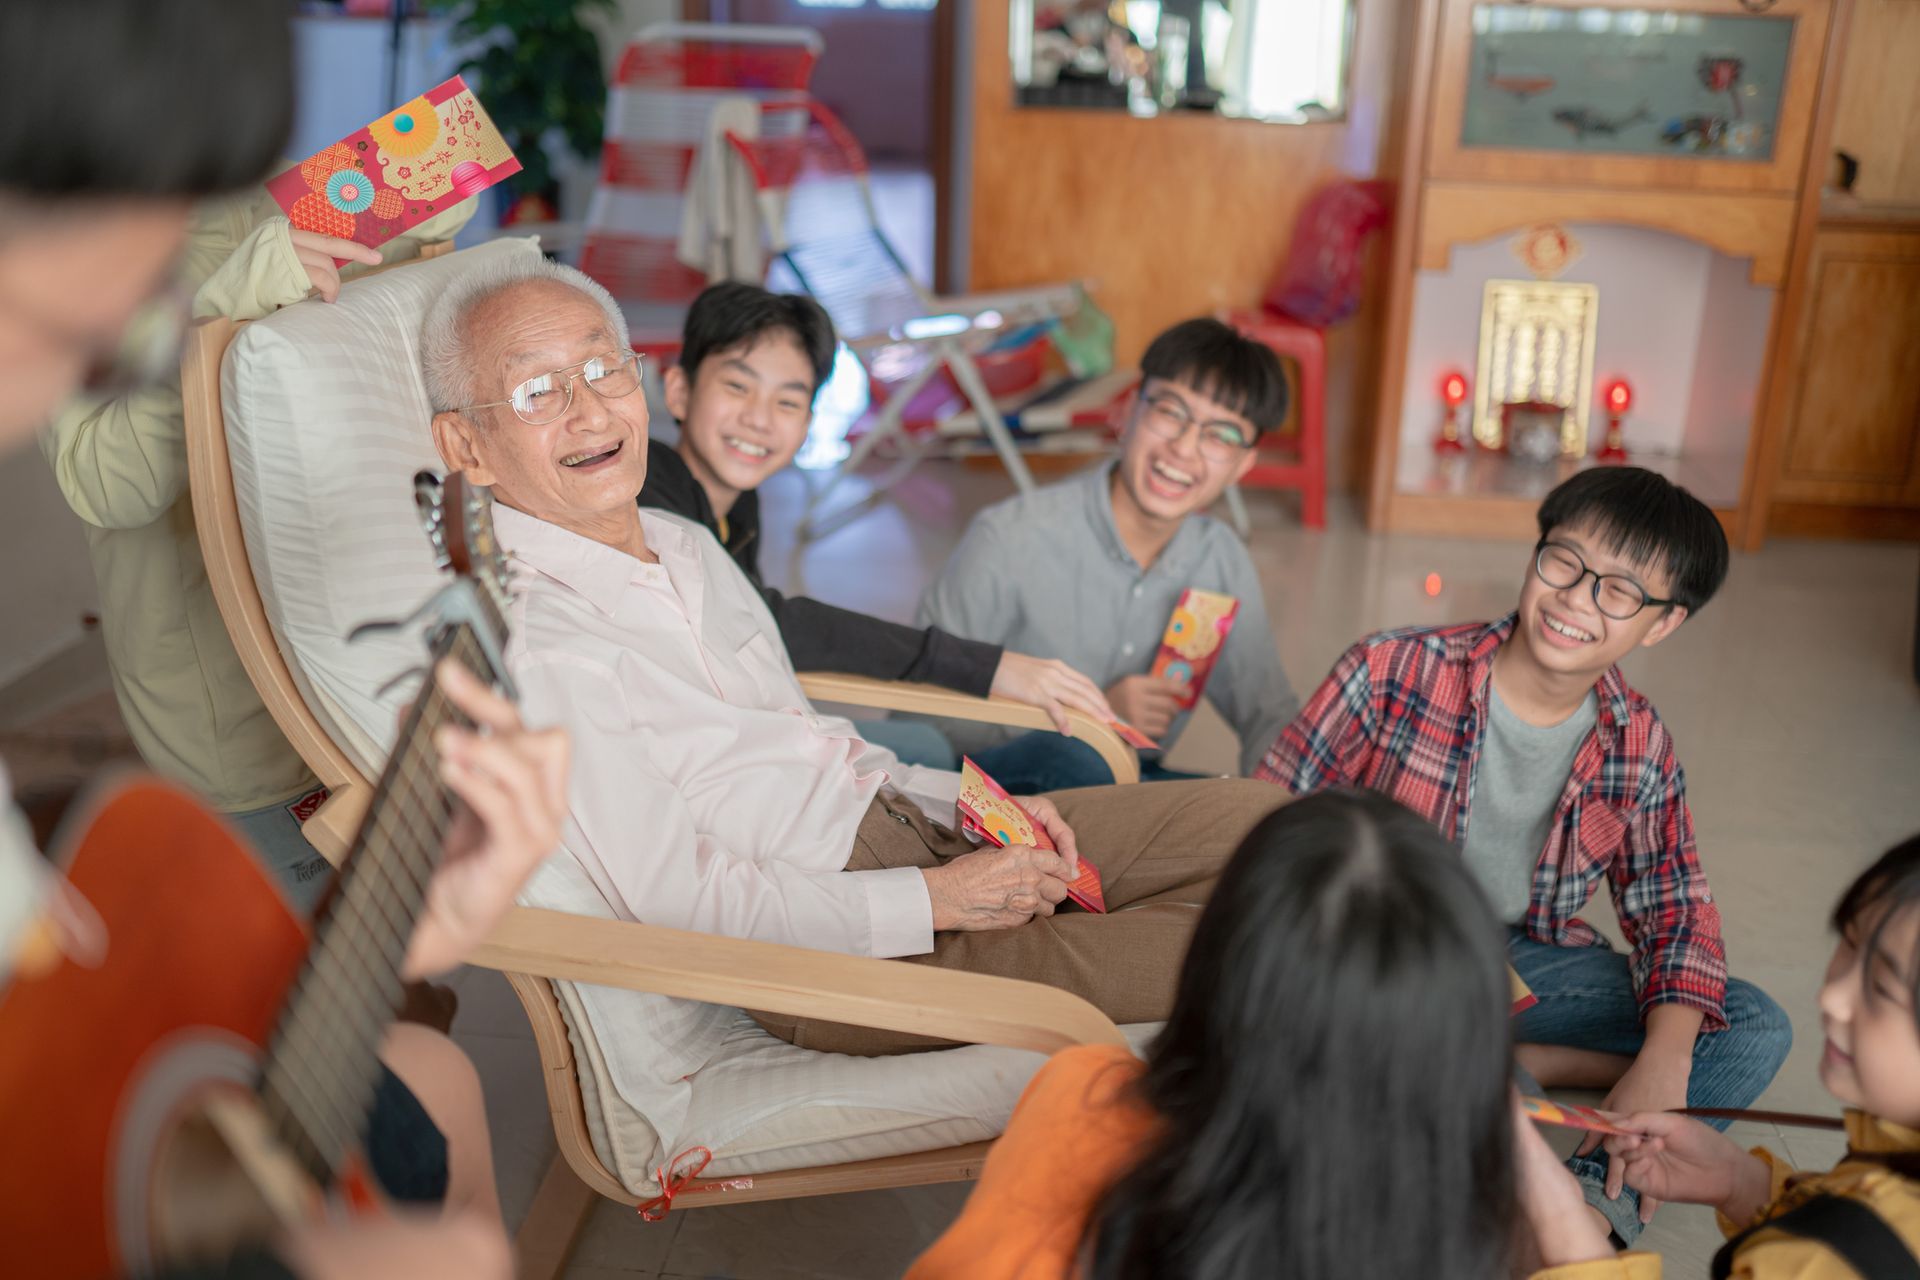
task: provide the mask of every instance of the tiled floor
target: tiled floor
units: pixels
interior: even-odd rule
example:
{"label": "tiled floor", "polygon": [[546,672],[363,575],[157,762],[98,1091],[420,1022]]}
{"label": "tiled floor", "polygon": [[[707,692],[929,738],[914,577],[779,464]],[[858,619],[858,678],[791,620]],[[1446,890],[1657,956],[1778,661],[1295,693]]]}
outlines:
{"label": "tiled floor", "polygon": [[[1688,773],[1703,854],[1723,908],[1734,969],[1771,991],[1791,1012],[1799,1037],[1790,1061],[1763,1104],[1782,1110],[1832,1110],[1813,1073],[1821,1041],[1813,997],[1829,949],[1822,916],[1849,876],[1896,838],[1920,829],[1920,699],[1907,673],[1917,556],[1914,546],[1779,541],[1757,556],[1737,556],[1726,593],[1665,645],[1632,661],[1628,676],[1657,702],[1676,735]],[[1288,672],[1298,687],[1314,683],[1345,645],[1374,627],[1490,617],[1511,605],[1526,558],[1523,546],[1472,541],[1369,537],[1340,503],[1326,533],[1300,530],[1289,498],[1254,495],[1252,543]],[[747,1279],[894,1277],[958,1210],[965,1188],[936,1188],[676,1213],[652,1226],[609,1203],[598,1207],[569,1275],[720,1276]],[[928,464],[860,521],[808,547],[792,541],[808,478],[788,472],[767,488],[764,511],[770,538],[762,562],[773,581],[889,617],[910,618],[919,592],[974,510],[1008,492],[1003,475],[990,465]],[[487,973],[464,974],[458,1038],[475,1054],[487,1083],[508,1215],[522,1213],[552,1148],[528,1032],[503,981]],[[1704,1276],[1719,1237],[1707,1210],[1668,1207],[1643,1240],[1667,1256],[1669,1277]],[[1741,1141],[1787,1149],[1805,1167],[1827,1167],[1841,1150],[1837,1135],[1742,1126]],[[1223,724],[1207,721],[1181,742],[1175,765],[1230,770],[1236,755]],[[1428,574],[1440,574],[1439,594],[1426,593]]]}
{"label": "tiled floor", "polygon": [[[1757,556],[1737,555],[1726,592],[1669,642],[1630,661],[1628,676],[1654,699],[1673,730],[1686,766],[1703,855],[1723,909],[1733,968],[1770,991],[1790,1011],[1799,1038],[1786,1068],[1761,1105],[1790,1110],[1832,1110],[1813,1073],[1821,1039],[1813,996],[1829,950],[1823,916],[1847,878],[1895,839],[1920,829],[1920,695],[1908,675],[1917,555],[1912,545],[1779,541]],[[1311,686],[1345,645],[1374,627],[1492,617],[1512,604],[1526,559],[1522,545],[1458,540],[1369,537],[1340,502],[1325,533],[1300,530],[1290,498],[1252,496],[1252,541],[1283,659],[1296,686]],[[940,1187],[808,1201],[677,1212],[653,1226],[609,1202],[599,1206],[568,1273],[576,1277],[893,1277],[958,1211],[965,1188]],[[929,463],[861,520],[808,547],[792,542],[809,478],[789,471],[768,487],[764,510],[769,536],[762,562],[774,582],[889,617],[910,618],[919,592],[974,510],[1008,492],[994,466]],[[554,1149],[529,1028],[504,980],[488,972],[462,971],[456,1037],[475,1059],[486,1084],[503,1200],[511,1224],[521,1217]],[[1703,1276],[1719,1237],[1706,1210],[1668,1207],[1643,1241],[1667,1256],[1669,1277]],[[1218,720],[1198,720],[1171,763],[1210,771],[1232,768],[1234,747]],[[1826,1167],[1840,1150],[1836,1135],[1752,1128],[1735,1136],[1788,1151],[1803,1166]],[[79,726],[89,755],[112,738],[96,703]]]}

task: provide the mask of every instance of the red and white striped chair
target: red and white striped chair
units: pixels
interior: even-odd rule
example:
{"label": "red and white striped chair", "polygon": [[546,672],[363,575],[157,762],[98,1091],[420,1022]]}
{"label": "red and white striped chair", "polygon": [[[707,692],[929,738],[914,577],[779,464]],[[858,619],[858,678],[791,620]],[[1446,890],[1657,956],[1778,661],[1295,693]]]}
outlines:
{"label": "red and white striped chair", "polygon": [[[979,369],[975,357],[1002,335],[1039,322],[1056,322],[1077,312],[1085,297],[1079,285],[1065,284],[959,297],[936,297],[913,277],[878,221],[864,150],[842,122],[818,100],[809,98],[805,129],[785,127],[753,137],[730,131],[727,138],[763,198],[760,205],[770,250],[779,258],[768,275],[771,287],[798,287],[821,301],[844,341],[864,366],[882,407],[830,481],[812,496],[800,533],[811,538],[839,525],[910,472],[943,438],[938,423],[908,423],[905,409],[933,377],[945,370],[967,403],[967,410],[1022,493],[1034,487],[1016,439]],[[864,501],[828,512],[829,497],[883,444],[896,448],[898,465],[873,482]]]}
{"label": "red and white striped chair", "polygon": [[724,132],[759,138],[799,132],[808,122],[806,88],[824,45],[818,33],[805,28],[661,22],[640,30],[624,51],[609,94],[599,183],[587,215],[578,265],[620,300],[638,348],[660,356],[676,351],[686,307],[711,280],[735,273],[758,278],[762,268],[730,273],[726,264],[759,262],[763,220],[777,210],[739,209],[729,190],[744,187],[727,152]]}

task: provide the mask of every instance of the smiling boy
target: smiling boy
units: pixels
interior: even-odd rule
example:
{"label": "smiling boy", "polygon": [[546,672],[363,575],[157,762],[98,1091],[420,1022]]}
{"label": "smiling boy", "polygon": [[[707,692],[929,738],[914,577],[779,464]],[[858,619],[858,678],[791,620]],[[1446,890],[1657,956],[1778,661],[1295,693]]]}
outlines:
{"label": "smiling boy", "polygon": [[[980,697],[996,694],[1043,707],[1063,729],[1067,707],[1106,720],[1113,714],[1095,684],[1069,666],[959,637],[937,627],[909,627],[806,598],[790,597],[764,584],[757,565],[761,538],[757,487],[789,464],[807,437],[817,393],[832,371],[838,342],[830,320],[817,301],[802,295],[777,294],[747,283],[727,282],[709,287],[694,301],[685,322],[680,360],[663,375],[666,406],[681,428],[677,446],[651,439],[640,507],[669,511],[705,526],[759,591],[772,613],[796,671],[836,671],[882,679],[932,683]],[[914,763],[946,768],[954,764],[944,740],[921,723],[893,720],[861,722],[862,734]]]}
{"label": "smiling boy", "polygon": [[[919,619],[964,636],[1059,658],[1096,679],[1119,716],[1170,750],[1192,714],[1181,706],[1181,685],[1149,671],[1181,592],[1192,588],[1234,596],[1240,608],[1203,691],[1241,741],[1241,773],[1248,772],[1299,705],[1280,663],[1257,574],[1243,542],[1228,528],[1203,513],[1252,466],[1259,435],[1280,425],[1286,413],[1286,383],[1276,355],[1215,319],[1185,320],[1157,337],[1142,356],[1142,384],[1129,412],[1118,459],[981,512],[922,602]],[[1090,749],[1040,733],[1012,739],[995,727],[952,724],[948,735],[1012,791],[1060,789],[1111,782],[1111,775]],[[1150,751],[1141,765],[1144,780],[1175,778]]]}
{"label": "smiling boy", "polygon": [[[1537,514],[1539,534],[1515,613],[1498,622],[1376,633],[1347,651],[1295,721],[1279,736],[1256,775],[1302,795],[1331,785],[1379,789],[1423,814],[1458,844],[1509,931],[1510,960],[1539,1001],[1513,1020],[1518,1059],[1547,1086],[1608,1089],[1606,1107],[1621,1112],[1749,1105],[1771,1081],[1790,1047],[1791,1027],[1778,1005],[1751,984],[1728,978],[1719,914],[1699,864],[1683,775],[1670,734],[1647,699],[1628,686],[1617,665],[1627,654],[1663,642],[1712,597],[1727,573],[1729,550],[1716,516],[1697,499],[1651,471],[1621,466],[1583,471],[1551,491]],[[1631,1244],[1641,1228],[1633,1196],[1605,1197],[1606,1157],[1589,1140],[1571,1162],[1589,1200],[1624,1244]],[[1632,953],[1617,954],[1577,915],[1604,877]]]}

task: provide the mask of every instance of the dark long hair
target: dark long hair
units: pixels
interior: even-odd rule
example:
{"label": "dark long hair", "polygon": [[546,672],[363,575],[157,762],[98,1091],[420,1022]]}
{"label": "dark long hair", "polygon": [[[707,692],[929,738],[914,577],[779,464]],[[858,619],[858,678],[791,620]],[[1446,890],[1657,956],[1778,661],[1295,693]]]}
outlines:
{"label": "dark long hair", "polygon": [[262,181],[288,141],[294,108],[290,7],[286,0],[2,0],[0,15],[0,196],[31,200],[125,196],[197,199]]}
{"label": "dark long hair", "polygon": [[[1907,909],[1920,905],[1920,833],[1889,850],[1850,885],[1835,908],[1831,923],[1836,932],[1851,939],[1862,955],[1870,955],[1879,948],[1886,930]],[[1920,954],[1908,959],[1913,987],[1913,1007],[1920,1011]],[[1857,936],[1857,929],[1866,915],[1884,907],[1867,936]],[[1865,999],[1875,999],[1873,983],[1865,980]],[[1863,976],[1871,971],[1869,966],[1863,966]]]}
{"label": "dark long hair", "polygon": [[1455,849],[1418,816],[1380,795],[1333,790],[1295,801],[1256,826],[1228,865],[1197,926],[1168,1025],[1153,1046],[1140,1088],[1165,1129],[1141,1163],[1108,1193],[1089,1228],[1092,1280],[1326,1280],[1395,1275],[1486,1280],[1505,1273],[1514,1197],[1509,1101],[1510,995],[1500,928]]}

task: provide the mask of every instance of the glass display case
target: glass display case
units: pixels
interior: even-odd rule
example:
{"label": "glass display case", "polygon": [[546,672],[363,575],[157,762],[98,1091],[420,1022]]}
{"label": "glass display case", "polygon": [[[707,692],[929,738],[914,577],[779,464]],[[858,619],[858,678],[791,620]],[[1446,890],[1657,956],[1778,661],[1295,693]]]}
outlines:
{"label": "glass display case", "polygon": [[1768,161],[1773,155],[1795,24],[1789,17],[1641,9],[1563,9],[1530,4],[1474,4],[1471,15],[1471,54],[1459,139],[1462,146],[1661,156],[1701,154],[1752,161]]}
{"label": "glass display case", "polygon": [[1788,194],[1798,188],[1831,11],[1824,0],[1597,0],[1580,5],[1518,0],[1442,0],[1426,174],[1438,179],[1543,185]]}

